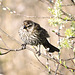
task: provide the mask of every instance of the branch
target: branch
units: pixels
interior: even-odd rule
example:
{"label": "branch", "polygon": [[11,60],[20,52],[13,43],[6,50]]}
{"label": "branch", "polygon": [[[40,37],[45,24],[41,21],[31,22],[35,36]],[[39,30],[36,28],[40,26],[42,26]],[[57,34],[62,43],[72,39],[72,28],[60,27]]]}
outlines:
{"label": "branch", "polygon": [[59,65],[58,63],[55,73],[55,75],[57,74],[57,71],[59,67]]}
{"label": "branch", "polygon": [[1,53],[0,51],[0,55],[4,55],[9,53],[10,51],[10,50],[4,53]]}
{"label": "branch", "polygon": [[62,21],[75,21],[75,20],[69,19],[65,20],[64,18],[60,17],[57,18],[64,20]]}
{"label": "branch", "polygon": [[[36,55],[37,54],[34,54],[37,60],[47,69],[46,65],[43,64]],[[57,73],[55,74],[64,75],[58,72],[56,72]],[[55,72],[55,71],[51,69],[50,69],[54,74]]]}
{"label": "branch", "polygon": [[[20,49],[6,49],[6,48],[2,48],[1,46],[0,49],[2,49],[2,50],[6,50],[7,52],[6,53],[0,53],[0,55],[4,55],[12,51],[21,51],[26,49],[20,48]],[[32,51],[37,59],[47,69],[47,67],[39,60],[39,58],[36,56],[36,50],[35,51],[32,49],[33,48],[27,47],[28,50]],[[51,71],[55,73],[56,72],[51,69]],[[57,72],[56,74],[63,75]],[[35,48],[36,49],[36,48]]]}
{"label": "branch", "polygon": [[[64,67],[65,67],[65,65],[62,64],[58,61],[60,60],[58,60],[54,58],[55,57],[51,58],[49,56],[42,54],[41,55],[41,56],[52,61],[57,63]],[[66,67],[66,69],[75,71],[75,68],[71,68],[67,66]],[[32,52],[34,53],[33,50]],[[69,60],[69,59],[68,58],[68,60]]]}
{"label": "branch", "polygon": [[[52,33],[53,32],[60,37],[68,38],[67,37],[67,36],[60,35],[57,31],[56,33],[53,29]],[[75,36],[71,36],[67,39],[74,39],[75,37]]]}
{"label": "branch", "polygon": [[[59,68],[59,63],[56,68],[55,75],[56,75],[56,71],[57,72]],[[58,39],[59,43],[58,43],[60,47],[60,36],[58,36]],[[58,26],[58,33],[60,33],[60,26]],[[59,59],[60,61],[60,53],[58,53]]]}
{"label": "branch", "polygon": [[[52,61],[57,63],[64,67],[66,67],[64,65],[59,62],[60,61],[54,58],[50,58],[49,56],[42,54],[41,55],[41,56]],[[2,49],[8,51],[10,51],[7,53],[11,52],[12,51],[18,51],[25,50],[23,48],[17,49],[8,49],[0,47],[0,49]],[[35,51],[31,48],[27,46],[26,49],[30,50],[31,51],[35,54],[36,54],[36,49]],[[75,71],[75,69],[73,68],[71,68],[67,66],[66,70],[67,69],[69,69]],[[1,52],[1,54],[2,54],[2,53]]]}
{"label": "branch", "polygon": [[[44,1],[44,0],[38,0],[46,4],[49,5],[51,4],[51,5],[54,5],[55,4],[55,2],[51,2],[52,1],[46,0],[47,2]],[[74,4],[63,4],[61,6],[74,6]],[[47,2],[49,2],[47,3]]]}
{"label": "branch", "polygon": [[74,6],[74,4],[62,4],[64,5],[60,5],[63,6]]}
{"label": "branch", "polygon": [[10,13],[15,15],[16,16],[24,17],[29,18],[38,18],[42,19],[54,17],[52,16],[33,16],[23,15],[19,13],[15,12],[17,11],[12,10],[8,7],[4,6],[2,2],[1,5],[1,6],[3,10],[6,10]]}
{"label": "branch", "polygon": [[75,58],[71,58],[67,59],[61,59],[61,61],[69,61],[75,59]]}
{"label": "branch", "polygon": [[[19,13],[17,13],[17,12],[12,10],[8,7],[7,7],[2,4],[1,3],[2,9],[6,10],[10,13],[11,13],[16,16],[24,17],[29,18],[34,18],[43,19],[47,19],[45,18],[49,19],[54,17],[52,16],[33,16],[23,15]],[[68,19],[67,21],[71,21],[75,21],[75,20]],[[65,21],[66,21],[65,19],[61,18],[59,19],[61,19]]]}
{"label": "branch", "polygon": [[62,64],[60,64],[60,63],[57,59],[53,58],[56,62],[62,66],[67,68],[68,69],[75,71],[75,68],[71,68]]}
{"label": "branch", "polygon": [[72,19],[72,21],[75,21],[75,18],[70,14],[69,16],[69,14],[65,12],[61,9],[61,12],[65,15]]}
{"label": "branch", "polygon": [[9,49],[0,47],[0,49],[5,50],[8,52],[2,53],[0,51],[0,55],[4,55],[12,51],[18,51],[25,50],[23,48],[17,49]]}
{"label": "branch", "polygon": [[7,34],[4,30],[0,28],[0,31],[6,35],[6,36],[15,41],[19,44],[22,44],[20,42],[15,39],[11,36]]}

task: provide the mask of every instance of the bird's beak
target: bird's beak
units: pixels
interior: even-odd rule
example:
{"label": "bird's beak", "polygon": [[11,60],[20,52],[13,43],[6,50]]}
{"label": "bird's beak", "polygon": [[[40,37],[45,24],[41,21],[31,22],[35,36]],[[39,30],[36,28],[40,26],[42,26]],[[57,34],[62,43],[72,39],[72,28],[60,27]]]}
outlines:
{"label": "bird's beak", "polygon": [[26,26],[25,24],[23,29],[27,30],[28,33],[28,30]]}
{"label": "bird's beak", "polygon": [[26,25],[25,24],[23,29],[27,29]]}

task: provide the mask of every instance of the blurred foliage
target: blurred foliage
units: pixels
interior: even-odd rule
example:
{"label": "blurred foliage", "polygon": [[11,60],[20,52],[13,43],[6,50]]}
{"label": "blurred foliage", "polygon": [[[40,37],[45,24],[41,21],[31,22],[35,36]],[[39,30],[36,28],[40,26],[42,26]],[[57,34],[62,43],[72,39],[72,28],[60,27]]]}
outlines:
{"label": "blurred foliage", "polygon": [[55,25],[53,26],[61,25],[65,22],[61,19],[60,18],[62,15],[61,8],[62,8],[61,4],[62,4],[61,0],[56,0],[54,7],[54,9],[49,7],[48,8],[48,9],[53,16],[53,18],[50,18],[49,21],[50,25]]}
{"label": "blurred foliage", "polygon": [[[65,23],[68,23],[68,20],[70,20],[70,17],[66,15],[64,16],[66,17],[62,18],[63,16],[63,12],[61,11],[62,9],[62,0],[56,0],[54,7],[55,8],[48,7],[49,12],[54,16],[50,18],[49,21],[50,25],[57,26],[59,26],[59,30],[61,30],[64,26],[65,28]],[[70,28],[69,28],[64,31],[65,37],[64,35],[62,39],[60,39],[61,41],[60,40],[60,45],[61,49],[63,47],[69,48],[72,48],[73,41],[74,41],[72,37],[75,37],[75,21],[72,21],[71,19],[71,23]],[[73,48],[75,49],[74,46]],[[54,30],[54,32],[55,32],[55,31]],[[60,32],[56,31],[59,32],[57,34]],[[74,50],[73,49],[73,51],[74,51]]]}
{"label": "blurred foliage", "polygon": [[61,47],[71,48],[71,40],[66,39],[68,38],[63,38],[63,40],[61,42]]}
{"label": "blurred foliage", "polygon": [[71,30],[73,29],[66,29],[65,34],[67,37],[70,37],[74,35],[73,31]]}

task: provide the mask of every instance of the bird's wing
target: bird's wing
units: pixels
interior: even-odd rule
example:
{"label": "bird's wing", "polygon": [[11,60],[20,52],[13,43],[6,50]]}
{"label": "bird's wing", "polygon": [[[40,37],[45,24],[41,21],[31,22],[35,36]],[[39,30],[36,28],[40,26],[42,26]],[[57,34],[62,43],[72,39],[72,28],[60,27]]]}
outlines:
{"label": "bird's wing", "polygon": [[35,23],[36,27],[35,25],[35,31],[37,28],[37,31],[41,37],[45,37],[46,38],[50,37],[47,31],[43,28],[37,23]]}

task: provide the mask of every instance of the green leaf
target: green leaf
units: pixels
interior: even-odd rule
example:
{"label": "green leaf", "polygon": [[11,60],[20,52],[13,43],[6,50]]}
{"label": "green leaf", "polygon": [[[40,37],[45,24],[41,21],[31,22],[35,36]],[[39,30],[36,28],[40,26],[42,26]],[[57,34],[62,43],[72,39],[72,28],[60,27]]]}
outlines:
{"label": "green leaf", "polygon": [[55,32],[53,29],[52,32]]}
{"label": "green leaf", "polygon": [[66,68],[67,68],[66,64],[65,67]]}
{"label": "green leaf", "polygon": [[61,65],[62,63],[61,58],[59,61]]}
{"label": "green leaf", "polygon": [[63,64],[65,67],[66,68],[67,68],[66,63],[64,60]]}
{"label": "green leaf", "polygon": [[73,36],[74,32],[73,34],[72,29],[66,29],[65,34],[65,35],[69,37],[72,36]]}
{"label": "green leaf", "polygon": [[47,21],[49,21],[50,25],[55,25],[53,26],[62,25],[64,23],[63,20],[62,20],[58,18],[51,18]]}
{"label": "green leaf", "polygon": [[66,62],[64,60],[63,64],[65,67]]}
{"label": "green leaf", "polygon": [[61,47],[71,48],[71,45],[70,40],[69,40],[65,38],[63,38],[63,39],[60,44],[61,44]]}
{"label": "green leaf", "polygon": [[70,18],[66,16],[64,19],[65,20],[71,19]]}
{"label": "green leaf", "polygon": [[51,69],[49,66],[49,73]]}
{"label": "green leaf", "polygon": [[46,65],[47,70],[48,68],[48,66]]}
{"label": "green leaf", "polygon": [[2,54],[0,50],[0,56]]}
{"label": "green leaf", "polygon": [[5,7],[10,11],[11,9],[9,7]]}
{"label": "green leaf", "polygon": [[75,72],[73,71],[75,70],[71,69],[72,72]]}

